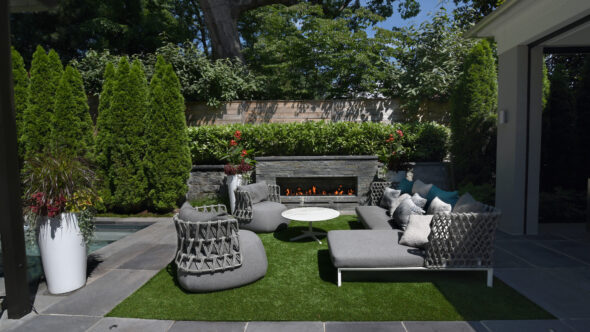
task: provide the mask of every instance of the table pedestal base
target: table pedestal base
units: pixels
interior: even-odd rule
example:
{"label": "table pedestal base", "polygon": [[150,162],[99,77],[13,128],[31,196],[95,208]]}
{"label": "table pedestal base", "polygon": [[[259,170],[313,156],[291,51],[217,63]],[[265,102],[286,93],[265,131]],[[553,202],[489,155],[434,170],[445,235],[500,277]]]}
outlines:
{"label": "table pedestal base", "polygon": [[316,236],[325,235],[328,233],[324,232],[317,232],[313,231],[312,224],[312,222],[309,222],[309,230],[303,231],[303,234],[290,239],[290,241],[296,241],[305,238],[312,238],[316,240],[319,244],[323,244],[322,243]]}

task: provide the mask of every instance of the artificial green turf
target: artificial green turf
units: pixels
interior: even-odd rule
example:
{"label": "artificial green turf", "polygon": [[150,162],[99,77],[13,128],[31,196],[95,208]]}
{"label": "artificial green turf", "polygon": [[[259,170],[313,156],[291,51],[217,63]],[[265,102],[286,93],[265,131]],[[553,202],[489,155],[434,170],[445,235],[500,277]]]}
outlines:
{"label": "artificial green turf", "polygon": [[[107,316],[178,320],[233,321],[280,321],[285,320],[308,321],[385,321],[442,320],[551,319],[555,318],[496,278],[492,289],[485,286],[486,272],[382,272],[372,275],[363,274],[354,276],[358,281],[347,281],[351,276],[344,272],[342,288],[336,286],[336,271],[330,261],[326,240],[321,245],[308,239],[290,243],[288,239],[297,235],[307,226],[303,223],[295,222],[287,229],[273,234],[260,234],[269,262],[267,275],[257,282],[240,288],[205,294],[192,294],[184,292],[175,282],[175,269],[173,264],[162,270],[142,287],[112,310]],[[334,220],[314,224],[322,230],[360,228],[355,216],[342,216]]]}

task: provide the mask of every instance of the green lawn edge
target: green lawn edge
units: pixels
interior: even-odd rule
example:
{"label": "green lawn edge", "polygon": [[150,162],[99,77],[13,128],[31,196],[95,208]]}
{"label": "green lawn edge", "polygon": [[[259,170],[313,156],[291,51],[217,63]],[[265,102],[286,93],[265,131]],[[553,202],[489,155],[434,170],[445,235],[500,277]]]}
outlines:
{"label": "green lawn edge", "polygon": [[[193,294],[184,292],[175,282],[175,268],[172,263],[160,271],[145,284],[105,316],[118,317],[171,320],[231,321],[405,321],[516,320],[555,319],[552,315],[495,277],[493,289],[485,286],[485,272],[381,272],[373,275],[363,274],[355,276],[356,281],[348,281],[345,273],[343,286],[338,288],[336,284],[336,271],[330,261],[328,248],[325,240],[321,245],[312,241],[288,242],[290,238],[298,234],[307,226],[303,223],[293,222],[288,229],[272,234],[259,234],[265,247],[269,263],[267,275],[261,280],[240,288],[205,294]],[[342,216],[334,220],[315,224],[321,230],[361,228],[355,216]]]}

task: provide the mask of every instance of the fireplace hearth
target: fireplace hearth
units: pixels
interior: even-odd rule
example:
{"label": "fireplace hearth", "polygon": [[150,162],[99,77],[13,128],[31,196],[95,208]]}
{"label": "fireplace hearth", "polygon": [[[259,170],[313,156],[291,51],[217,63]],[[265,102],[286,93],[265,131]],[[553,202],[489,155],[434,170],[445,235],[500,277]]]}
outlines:
{"label": "fireplace hearth", "polygon": [[276,184],[280,186],[281,190],[281,195],[286,196],[356,196],[357,190],[357,177],[340,177],[336,176],[334,177],[276,177]]}

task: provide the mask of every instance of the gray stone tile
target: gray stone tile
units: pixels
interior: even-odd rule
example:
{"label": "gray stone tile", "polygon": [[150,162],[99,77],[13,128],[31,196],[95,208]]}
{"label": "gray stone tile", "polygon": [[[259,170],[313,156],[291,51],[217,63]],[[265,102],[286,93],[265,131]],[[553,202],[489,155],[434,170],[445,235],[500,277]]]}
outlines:
{"label": "gray stone tile", "polygon": [[408,322],[404,321],[403,323],[405,327],[407,332],[479,332],[488,331],[478,322],[452,321],[412,321]]}
{"label": "gray stone tile", "polygon": [[77,316],[60,316],[40,315],[29,320],[21,325],[9,330],[10,331],[37,332],[59,331],[78,332],[78,331],[82,332],[88,329],[100,319],[99,317]]}
{"label": "gray stone tile", "polygon": [[401,322],[325,322],[325,332],[369,332],[367,331],[376,332],[406,332]]}
{"label": "gray stone tile", "polygon": [[133,332],[137,331],[148,332],[166,332],[173,323],[173,321],[161,320],[136,319],[126,318],[117,318],[110,317],[106,318],[103,318],[87,332]]}
{"label": "gray stone tile", "polygon": [[580,262],[541,246],[532,241],[497,241],[496,246],[538,267],[575,267],[580,266]]}
{"label": "gray stone tile", "polygon": [[542,245],[580,260],[590,265],[590,244],[581,242],[573,241],[548,241],[540,244]]}
{"label": "gray stone tile", "polygon": [[202,332],[243,332],[246,326],[246,322],[217,322],[195,321],[176,321],[169,330],[169,332],[193,332],[197,331]]}
{"label": "gray stone tile", "polygon": [[564,320],[562,321],[563,323],[577,332],[587,332],[590,328],[590,319],[582,319],[578,320]]}
{"label": "gray stone tile", "polygon": [[545,271],[568,283],[568,286],[578,288],[582,291],[589,292],[590,297],[590,267],[586,268],[582,267],[580,268],[563,268],[549,269]]}
{"label": "gray stone tile", "polygon": [[275,332],[279,331],[284,332],[324,332],[324,327],[322,322],[249,322],[246,328],[246,332]]}
{"label": "gray stone tile", "polygon": [[47,308],[43,313],[52,314],[63,314],[80,315],[103,316],[155,275],[156,271],[128,270],[113,270],[108,273],[91,284],[77,291],[61,301]]}
{"label": "gray stone tile", "polygon": [[65,298],[64,296],[46,295],[36,295],[35,297],[33,306],[37,312],[41,312],[48,308],[50,306],[64,299]]}
{"label": "gray stone tile", "polygon": [[153,247],[143,253],[138,255],[132,259],[123,264],[118,268],[122,269],[154,270],[160,270],[170,263],[173,259],[175,254],[176,245],[169,245],[161,244]]}
{"label": "gray stone tile", "polygon": [[496,247],[494,251],[494,268],[521,268],[534,267],[524,260],[500,248]]}
{"label": "gray stone tile", "polygon": [[497,320],[495,321],[482,321],[482,324],[491,332],[561,332],[570,332],[574,331],[558,320]]}
{"label": "gray stone tile", "polygon": [[118,249],[117,254],[113,254],[109,253],[110,256],[104,256],[95,252],[92,255],[96,257],[99,261],[98,265],[92,270],[86,284],[90,284],[112,270],[118,268],[118,267],[139,255],[149,250],[155,246],[155,244],[143,242],[139,243],[134,242],[127,247],[123,247],[122,249]]}

